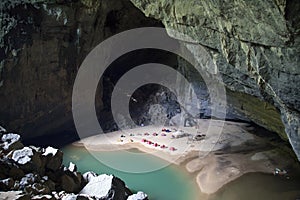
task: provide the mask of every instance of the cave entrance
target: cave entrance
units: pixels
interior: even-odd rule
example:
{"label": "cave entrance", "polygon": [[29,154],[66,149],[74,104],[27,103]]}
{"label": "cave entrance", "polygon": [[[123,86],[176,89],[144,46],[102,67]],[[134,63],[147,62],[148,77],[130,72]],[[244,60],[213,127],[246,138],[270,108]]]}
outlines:
{"label": "cave entrance", "polygon": [[[156,83],[143,85],[138,88],[131,94],[122,93],[125,95],[130,95],[130,99],[128,107],[131,119],[136,126],[140,126],[157,124],[164,125],[173,125],[196,126],[196,119],[203,118],[210,118],[210,101],[207,87],[201,76],[193,66],[183,59],[172,53],[163,50],[153,49],[144,49],[130,52],[120,57],[112,63],[104,73],[98,85],[96,96],[96,107],[98,120],[104,132],[109,132],[117,130],[121,127],[134,128],[129,125],[126,127],[126,119],[120,119],[117,121],[122,121],[122,125],[117,125],[112,114],[111,106],[112,94],[115,86],[122,76],[137,66],[147,63],[157,63],[169,66],[181,74],[188,81],[189,85],[184,85],[181,79],[176,77],[174,81],[178,87],[175,92],[162,85]],[[183,101],[179,102],[177,98],[179,94],[184,96]],[[119,115],[118,118],[125,118]]]}

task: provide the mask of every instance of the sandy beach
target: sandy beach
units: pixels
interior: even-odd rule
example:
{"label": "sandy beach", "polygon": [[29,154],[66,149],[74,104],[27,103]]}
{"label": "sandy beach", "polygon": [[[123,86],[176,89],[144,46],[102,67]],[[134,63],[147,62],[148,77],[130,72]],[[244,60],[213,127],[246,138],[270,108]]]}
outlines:
{"label": "sandy beach", "polygon": [[[214,193],[227,183],[235,179],[248,172],[259,172],[272,173],[275,167],[283,168],[292,163],[292,159],[287,159],[283,162],[279,158],[283,156],[283,152],[279,149],[272,147],[266,148],[266,140],[251,133],[254,129],[245,123],[200,119],[197,127],[162,127],[148,126],[102,134],[97,135],[83,139],[73,144],[77,146],[84,146],[86,149],[94,151],[112,151],[136,148],[143,152],[154,155],[169,162],[180,166],[194,176],[195,173],[195,181],[202,193],[210,194]],[[194,140],[197,135],[202,135],[201,140]],[[185,134],[185,136],[177,138],[174,137]],[[220,127],[223,131],[219,133]]]}

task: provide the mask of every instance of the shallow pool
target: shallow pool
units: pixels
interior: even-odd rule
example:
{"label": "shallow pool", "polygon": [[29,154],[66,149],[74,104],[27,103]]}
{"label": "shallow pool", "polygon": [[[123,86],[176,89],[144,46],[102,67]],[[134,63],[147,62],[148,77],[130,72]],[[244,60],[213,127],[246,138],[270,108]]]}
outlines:
{"label": "shallow pool", "polygon": [[[106,159],[110,158],[115,167],[119,165],[121,169],[128,169],[134,165],[135,170],[146,165],[154,168],[166,162],[152,155],[142,153],[143,157],[139,157],[139,162],[133,162],[126,151],[102,152],[93,152],[93,156],[84,148],[70,145],[62,149],[64,153],[64,164],[67,166],[70,161],[75,162],[80,172],[93,171],[99,174],[103,173],[112,174],[122,179],[131,190],[136,191],[140,190],[146,192],[149,196],[149,200],[255,200],[300,200],[300,170],[296,169],[291,172],[290,179],[261,173],[248,173],[226,185],[213,195],[205,195],[200,192],[195,182],[195,175],[188,174],[184,169],[174,165],[169,165],[159,170],[146,173],[129,173],[115,169],[105,165],[97,160],[94,156],[100,156]],[[141,153],[141,152],[133,148],[133,153]]]}
{"label": "shallow pool", "polygon": [[[101,163],[84,148],[76,147],[70,145],[62,149],[64,153],[64,163],[67,167],[70,161],[75,162],[80,172],[93,171],[100,174],[102,173],[113,174],[116,176],[121,178],[131,190],[136,191],[140,190],[146,192],[151,200],[194,200],[198,199],[198,189],[196,186],[195,181],[188,173],[176,166],[171,165],[156,171],[145,173],[129,173],[120,171],[109,167]],[[123,151],[118,151],[114,152],[96,152],[105,157],[113,157],[114,162],[119,162],[120,165],[130,165],[126,157],[128,154]],[[144,155],[140,160],[139,165],[153,165],[154,167],[165,161],[148,154],[143,154]]]}

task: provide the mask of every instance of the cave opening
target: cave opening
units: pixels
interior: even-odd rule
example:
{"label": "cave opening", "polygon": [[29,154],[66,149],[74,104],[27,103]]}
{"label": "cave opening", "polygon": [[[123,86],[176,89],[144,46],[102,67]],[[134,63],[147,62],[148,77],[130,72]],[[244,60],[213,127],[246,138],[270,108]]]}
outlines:
{"label": "cave opening", "polygon": [[[119,0],[99,1],[95,0],[19,1],[1,1],[2,30],[0,40],[0,164],[0,200],[7,191],[10,195],[18,189],[31,199],[46,198],[46,194],[58,200],[67,195],[79,199],[93,178],[103,178],[111,180],[107,192],[99,198],[130,200],[129,195],[140,196],[144,200],[148,199],[146,193],[131,194],[141,190],[149,194],[149,199],[179,200],[204,199],[296,199],[300,198],[300,142],[299,83],[300,5],[298,0],[274,1],[256,1],[227,3],[220,1],[175,1]],[[94,67],[107,67],[100,77],[93,67],[95,73],[85,77],[84,82],[96,79],[92,87],[81,90],[78,96],[81,104],[73,106],[76,81],[89,55],[101,44],[122,37],[125,32],[132,33],[138,29],[146,31],[126,43],[126,37],[116,45],[107,46],[100,54],[115,60],[107,66],[103,59],[96,63]],[[178,49],[187,51],[194,61],[175,51],[161,50],[167,46],[164,40],[154,41],[153,33],[148,35],[151,28],[159,28],[167,40],[174,40]],[[141,37],[147,48],[137,48],[116,58],[114,50],[125,50],[128,46],[139,47]],[[78,127],[74,111],[78,108],[85,108]],[[225,98],[217,95],[220,90],[212,84],[220,84],[224,90]],[[103,184],[88,194],[104,189]],[[81,137],[81,127],[88,134]],[[95,120],[101,129],[93,127]],[[91,169],[100,175],[90,172],[83,174]]]}
{"label": "cave opening", "polygon": [[[206,85],[201,76],[192,65],[185,60],[170,52],[156,49],[143,49],[141,50],[136,50],[121,56],[110,65],[104,73],[98,85],[96,96],[96,106],[99,123],[104,131],[105,132],[110,132],[120,129],[113,118],[111,107],[112,94],[116,84],[121,77],[135,67],[147,63],[158,63],[166,65],[176,70],[184,76],[191,84],[188,88],[184,88],[187,93],[186,98],[193,101],[190,105],[180,105],[177,99],[178,93],[176,94],[165,86],[154,83],[141,86],[134,91],[134,93],[130,94],[123,93],[123,95],[130,95],[129,107],[130,117],[133,121],[135,125],[140,126],[149,125],[155,123],[150,117],[152,111],[165,117],[165,125],[170,125],[171,121],[170,120],[177,115],[182,115],[181,118],[187,117],[190,119],[186,119],[186,126],[192,126],[196,124],[193,119],[206,118],[211,118],[211,114],[209,106],[210,102],[209,93]],[[174,82],[178,81],[175,76]],[[148,74],[144,74],[145,78]],[[193,91],[189,88],[192,87]],[[128,128],[133,128],[129,126]]]}

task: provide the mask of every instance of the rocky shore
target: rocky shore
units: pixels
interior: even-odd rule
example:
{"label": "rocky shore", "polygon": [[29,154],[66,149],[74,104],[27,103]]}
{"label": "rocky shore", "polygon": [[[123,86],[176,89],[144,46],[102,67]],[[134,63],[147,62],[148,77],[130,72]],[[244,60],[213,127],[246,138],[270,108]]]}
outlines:
{"label": "rocky shore", "polygon": [[77,171],[77,167],[74,163],[70,163],[68,167],[62,164],[63,158],[63,153],[59,150],[52,147],[43,148],[34,146],[23,146],[20,135],[8,132],[0,126],[0,199],[20,199],[18,200],[34,199],[47,200],[45,199],[82,200],[88,199],[103,200],[144,200],[148,199],[146,194],[142,192],[138,192],[134,194],[128,189],[122,180],[112,175],[103,174],[99,175],[93,172],[87,172],[83,174]]}

